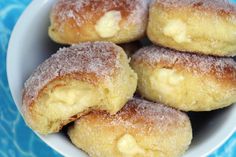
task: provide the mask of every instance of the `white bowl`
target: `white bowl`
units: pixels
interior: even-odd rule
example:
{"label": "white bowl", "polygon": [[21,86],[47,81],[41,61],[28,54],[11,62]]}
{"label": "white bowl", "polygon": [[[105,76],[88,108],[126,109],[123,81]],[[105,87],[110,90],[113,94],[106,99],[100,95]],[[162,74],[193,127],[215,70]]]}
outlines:
{"label": "white bowl", "polygon": [[[59,46],[50,40],[47,34],[47,29],[49,25],[49,13],[53,3],[57,0],[34,0],[25,11],[20,18],[15,27],[10,40],[7,56],[7,72],[10,89],[16,105],[20,112],[21,108],[21,100],[23,84],[37,66],[52,54],[56,52]],[[193,142],[190,148],[183,157],[206,156],[226,141],[236,129],[236,105],[234,105],[225,109],[211,112],[201,113],[189,113],[193,123],[194,135]],[[69,157],[86,157],[85,153],[75,147],[63,133],[58,133],[46,136],[38,135],[43,141],[63,155]]]}

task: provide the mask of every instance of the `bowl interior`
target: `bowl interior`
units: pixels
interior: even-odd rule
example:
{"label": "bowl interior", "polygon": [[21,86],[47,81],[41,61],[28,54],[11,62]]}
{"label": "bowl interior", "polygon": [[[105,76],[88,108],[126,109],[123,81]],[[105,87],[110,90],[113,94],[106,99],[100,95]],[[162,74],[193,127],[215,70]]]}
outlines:
{"label": "bowl interior", "polygon": [[[49,25],[49,13],[52,6],[56,0],[34,0],[20,18],[11,36],[7,57],[7,72],[10,89],[14,100],[19,110],[21,109],[21,99],[23,84],[37,66],[52,54],[56,52],[58,48],[64,46],[56,44],[50,40],[47,34],[47,30]],[[191,147],[184,156],[185,157],[199,156],[204,156],[210,153],[220,145],[233,133],[235,129],[236,109],[236,105],[224,109],[211,112],[199,113],[188,113],[192,122],[194,138]],[[66,136],[64,132],[59,133],[46,136],[38,135],[41,139],[64,156],[73,157],[86,157],[87,155],[80,150],[73,146]]]}

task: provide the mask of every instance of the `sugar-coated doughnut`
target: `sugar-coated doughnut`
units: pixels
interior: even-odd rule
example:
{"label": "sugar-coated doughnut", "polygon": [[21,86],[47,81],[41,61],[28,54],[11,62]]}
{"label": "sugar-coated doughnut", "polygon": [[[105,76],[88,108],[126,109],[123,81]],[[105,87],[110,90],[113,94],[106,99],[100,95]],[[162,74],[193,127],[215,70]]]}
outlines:
{"label": "sugar-coated doughnut", "polygon": [[148,8],[148,0],[93,0],[59,0],[52,9],[50,17],[51,21],[51,25],[49,28],[49,36],[55,41],[59,43],[68,44],[73,44],[86,41],[111,41],[115,43],[125,43],[136,40],[140,38],[145,35],[146,28],[147,24]]}
{"label": "sugar-coated doughnut", "polygon": [[184,111],[208,111],[225,107],[230,105],[236,101],[236,63],[233,59],[225,57],[217,57],[193,54],[189,53],[182,53],[174,50],[162,48],[157,46],[150,46],[141,49],[132,56],[131,65],[138,75],[138,92],[144,97],[153,101],[158,101]]}
{"label": "sugar-coated doughnut", "polygon": [[61,49],[44,62],[37,68],[26,82],[24,86],[22,111],[26,121],[30,127],[40,133],[45,134],[51,133],[59,131],[61,127],[74,120],[92,109],[99,110],[105,110],[110,113],[114,114],[119,111],[132,96],[136,89],[137,81],[137,77],[129,65],[129,61],[123,49],[112,43],[106,42],[88,42]]}
{"label": "sugar-coated doughnut", "polygon": [[147,32],[149,39],[156,44],[182,51],[194,52],[204,54],[208,54],[220,56],[236,56],[236,4],[230,3],[230,0],[154,0],[150,5],[149,20]]}
{"label": "sugar-coated doughnut", "polygon": [[111,115],[105,112],[100,112],[96,111],[82,117],[69,129],[68,133],[70,138],[75,145],[86,152],[92,157],[178,157],[182,155],[191,143],[192,135],[192,128],[188,117],[186,114],[158,103],[149,102],[145,100],[135,98],[129,101],[117,114]]}

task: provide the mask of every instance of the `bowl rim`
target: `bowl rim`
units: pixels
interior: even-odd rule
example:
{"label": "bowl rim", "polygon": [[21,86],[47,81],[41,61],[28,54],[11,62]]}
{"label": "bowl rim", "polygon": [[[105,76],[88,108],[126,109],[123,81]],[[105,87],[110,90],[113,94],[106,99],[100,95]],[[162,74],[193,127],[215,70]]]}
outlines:
{"label": "bowl rim", "polygon": [[[19,28],[21,28],[24,23],[25,17],[32,18],[35,16],[32,12],[33,11],[37,12],[40,11],[43,6],[47,3],[53,0],[34,0],[29,3],[29,4],[18,19],[17,23],[15,25],[10,38],[7,51],[6,63],[7,75],[7,79],[9,84],[10,92],[11,95],[17,108],[21,115],[22,115],[20,105],[22,104],[17,104],[17,101],[15,97],[12,88],[13,90],[13,84],[11,80],[10,73],[11,66],[10,63],[10,58],[12,57],[12,53],[15,51],[13,45],[15,45],[16,41],[16,39],[20,37],[18,35],[20,31]],[[42,135],[32,130],[41,140],[53,149],[65,156],[69,157],[69,153],[65,153],[67,152],[61,150],[62,146],[59,145],[61,144],[56,144],[54,137],[55,139],[57,135],[57,134],[46,135]],[[230,127],[230,129],[228,128],[228,133],[221,139],[220,139],[218,143],[213,146],[206,152],[201,155],[201,156],[205,156],[209,155],[218,148],[229,139],[236,130],[236,126],[234,127]],[[236,113],[231,120],[231,123],[228,122],[228,127],[233,121],[232,119],[236,119]],[[236,111],[236,103],[234,106],[234,110]]]}
{"label": "bowl rim", "polygon": [[[20,106],[22,104],[17,104],[17,101],[15,97],[13,91],[12,93],[13,85],[10,80],[12,80],[9,78],[11,78],[9,73],[10,73],[11,66],[10,63],[11,52],[14,52],[13,47],[15,40],[18,36],[16,35],[19,33],[19,29],[24,23],[25,16],[26,17],[30,17],[32,18],[34,14],[31,13],[32,10],[37,11],[38,11],[50,0],[32,0],[24,10],[19,17],[13,29],[9,40],[6,57],[6,69],[8,85],[10,90],[10,94],[14,101],[15,106],[16,106],[18,111],[21,115],[24,120],[24,118]],[[55,138],[56,134],[44,135],[42,135],[29,128],[35,134],[46,144],[52,149],[64,156],[69,157],[69,154],[66,153],[59,148],[62,147],[58,145],[56,146],[52,139]]]}

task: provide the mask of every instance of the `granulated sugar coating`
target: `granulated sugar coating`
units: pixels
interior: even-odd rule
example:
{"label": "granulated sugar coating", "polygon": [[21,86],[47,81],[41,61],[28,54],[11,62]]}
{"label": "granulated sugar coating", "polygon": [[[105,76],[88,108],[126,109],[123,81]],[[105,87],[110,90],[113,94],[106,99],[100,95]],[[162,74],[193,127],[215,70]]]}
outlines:
{"label": "granulated sugar coating", "polygon": [[[163,130],[163,131],[174,128],[175,127],[179,127],[189,120],[186,114],[184,113],[159,103],[155,103],[141,99],[137,98],[135,98],[130,101],[127,104],[115,117],[116,117],[113,121],[113,122],[118,123],[126,123],[127,125],[127,121],[132,124],[131,127],[142,127],[142,124],[145,124],[146,128],[150,131],[153,129]],[[141,125],[138,124],[140,123]]]}
{"label": "granulated sugar coating", "polygon": [[147,16],[145,16],[147,12],[148,7],[147,6],[149,1],[143,0],[99,0],[101,1],[95,0],[59,0],[55,6],[54,7],[52,13],[52,18],[55,18],[54,22],[58,23],[58,25],[68,20],[72,20],[75,21],[76,25],[75,27],[81,26],[85,23],[92,23],[97,21],[98,19],[94,20],[94,18],[101,16],[107,12],[113,10],[121,11],[122,18],[124,18],[128,19],[127,21],[134,24],[138,24],[144,20],[141,17],[145,18]]}
{"label": "granulated sugar coating", "polygon": [[236,5],[232,3],[231,4],[229,0],[153,0],[152,4],[162,4],[163,6],[170,7],[175,7],[173,8],[180,7],[188,7],[193,8],[191,7],[196,7],[207,10],[213,10],[217,12],[226,13],[231,13],[236,14]]}
{"label": "granulated sugar coating", "polygon": [[138,98],[134,98],[127,102],[125,106],[117,113],[113,115],[100,111],[94,111],[82,117],[70,128],[68,133],[70,138],[75,145],[85,151],[92,157],[118,157],[124,156],[155,157],[159,156],[164,157],[180,157],[187,148],[191,142],[192,136],[192,130],[190,121],[187,114],[159,103],[155,103]]}
{"label": "granulated sugar coating", "polygon": [[59,77],[66,76],[64,75],[76,73],[89,74],[93,75],[98,78],[105,78],[110,76],[120,67],[120,63],[118,59],[119,53],[123,50],[111,42],[88,42],[77,45],[74,45],[70,47],[61,49],[44,62],[37,68],[26,82],[24,86],[24,93],[28,96],[30,102],[35,99],[41,89],[51,81]]}
{"label": "granulated sugar coating", "polygon": [[160,63],[164,63],[169,65],[171,67],[175,67],[173,66],[177,65],[181,66],[183,71],[186,70],[193,73],[193,74],[200,75],[208,75],[214,73],[214,76],[218,79],[222,80],[229,79],[232,81],[236,82],[236,63],[232,58],[224,57],[218,57],[188,53],[182,53],[178,51],[166,48],[164,48],[157,46],[148,46],[150,47],[145,47],[141,49],[136,53],[132,57],[132,62],[136,63],[140,63],[141,62],[148,65],[155,66]]}
{"label": "granulated sugar coating", "polygon": [[[156,103],[148,101],[138,98],[134,98],[128,102],[117,114],[113,115],[111,115],[105,112],[99,111],[93,111],[91,115],[91,119],[92,118],[96,120],[101,121],[102,125],[106,125],[108,126],[106,127],[118,126],[123,127],[129,129],[133,129],[137,130],[141,133],[145,133],[151,132],[157,129],[158,131],[163,132],[167,131],[168,129],[172,129],[177,127],[185,126],[185,124],[189,122],[189,120],[188,116],[184,113],[175,109],[166,106],[160,103]],[[80,119],[76,122],[80,123]],[[98,125],[101,125],[99,122]],[[90,117],[89,113],[88,117]]]}

